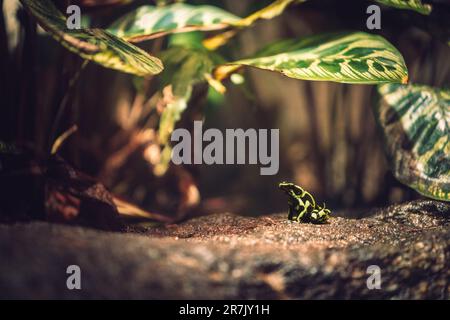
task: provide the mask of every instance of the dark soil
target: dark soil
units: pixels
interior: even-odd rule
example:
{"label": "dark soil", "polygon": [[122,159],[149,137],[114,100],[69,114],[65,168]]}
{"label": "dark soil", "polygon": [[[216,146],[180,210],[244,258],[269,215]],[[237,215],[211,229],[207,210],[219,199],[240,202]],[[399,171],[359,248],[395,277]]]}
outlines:
{"label": "dark soil", "polygon": [[[450,295],[449,283],[450,279],[450,205],[433,201],[419,201],[378,210],[369,218],[359,219],[333,218],[328,225],[297,224],[286,220],[286,214],[249,218],[223,214],[197,218],[179,225],[141,229],[140,233],[112,233],[83,228],[37,222],[13,225],[0,225],[0,298],[133,298],[156,299],[242,299],[257,298],[280,299],[365,298],[448,299]],[[82,289],[70,291],[66,287],[66,267],[74,264],[80,266],[82,271]],[[381,289],[368,290],[366,282],[369,275],[366,271],[371,264],[381,267]]]}

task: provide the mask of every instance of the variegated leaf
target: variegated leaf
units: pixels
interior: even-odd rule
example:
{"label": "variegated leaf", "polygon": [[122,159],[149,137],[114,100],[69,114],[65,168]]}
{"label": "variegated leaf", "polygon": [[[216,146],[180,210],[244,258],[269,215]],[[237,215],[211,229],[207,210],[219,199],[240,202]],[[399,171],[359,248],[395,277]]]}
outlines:
{"label": "variegated leaf", "polygon": [[414,10],[415,11],[426,15],[430,14],[432,10],[432,6],[428,4],[423,4],[421,0],[374,0],[377,2],[385,5],[402,9]]}
{"label": "variegated leaf", "polygon": [[159,73],[163,68],[161,61],[157,58],[151,56],[139,48],[101,29],[88,29],[72,30],[67,28],[65,16],[57,9],[52,0],[41,0],[37,1],[29,0],[21,0],[22,4],[37,20],[40,25],[65,47],[85,59],[94,61],[108,68],[115,69],[124,72],[134,74],[140,76],[145,76]]}
{"label": "variegated leaf", "polygon": [[174,96],[184,96],[189,87],[201,81],[206,81],[205,75],[210,74],[215,66],[219,63],[224,62],[222,58],[216,54],[208,51],[203,48],[190,48],[178,46],[174,46],[161,53],[161,58],[165,64],[166,68],[161,75],[163,86],[172,85]]}
{"label": "variegated leaf", "polygon": [[119,37],[123,38],[132,42],[136,42],[156,38],[171,33],[194,31],[207,31],[223,29],[227,27],[231,24],[239,21],[239,17],[217,7],[206,5],[197,6],[180,3],[170,5],[157,7],[149,5],[142,6],[121,18],[112,25],[108,30]]}
{"label": "variegated leaf", "polygon": [[230,39],[238,33],[240,29],[251,26],[257,21],[261,19],[269,20],[278,16],[283,13],[286,8],[293,3],[299,3],[307,1],[305,0],[276,0],[276,1],[246,17],[231,23],[232,29],[207,39],[203,42],[204,46],[210,50],[214,50],[223,45]]}
{"label": "variegated leaf", "polygon": [[407,83],[408,77],[407,69],[402,56],[397,49],[381,36],[359,32],[354,33],[331,34],[308,37],[301,40],[287,40],[270,45],[258,53],[255,57],[237,61],[218,67],[215,72],[215,77],[220,80],[234,72],[241,66],[250,66],[262,69],[279,72],[289,77],[298,79],[324,81],[331,81],[345,83],[356,83],[369,84],[391,82]]}
{"label": "variegated leaf", "polygon": [[163,91],[162,102],[164,105],[164,110],[161,115],[158,132],[159,139],[162,149],[160,160],[154,167],[154,174],[157,176],[161,176],[165,174],[169,166],[169,163],[171,158],[172,148],[169,142],[170,140],[170,136],[175,128],[177,122],[180,120],[183,113],[186,109],[192,92],[192,87],[190,84],[186,89],[184,95],[174,95],[173,88],[170,84],[169,86],[165,87]]}
{"label": "variegated leaf", "polygon": [[159,142],[163,147],[162,157],[160,162],[155,168],[155,174],[160,175],[164,174],[168,167],[171,153],[170,137],[177,123],[186,109],[190,98],[193,86],[197,83],[208,81],[208,77],[216,64],[220,59],[217,55],[204,49],[194,48],[190,48],[174,46],[163,52],[161,56],[166,67],[161,75],[163,88],[162,93],[162,102],[164,110],[161,116],[158,133],[159,137]]}
{"label": "variegated leaf", "polygon": [[434,88],[426,86],[413,85],[385,84],[378,87],[378,91],[381,96],[380,103],[376,108],[376,114],[384,133],[388,152],[393,171],[398,180],[429,197],[442,200],[450,201],[450,90]]}

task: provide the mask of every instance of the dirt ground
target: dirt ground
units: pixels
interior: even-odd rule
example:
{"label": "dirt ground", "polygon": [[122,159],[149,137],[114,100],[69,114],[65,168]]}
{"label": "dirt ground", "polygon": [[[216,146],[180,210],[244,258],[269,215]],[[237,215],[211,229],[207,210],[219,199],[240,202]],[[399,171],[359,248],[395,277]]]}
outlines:
{"label": "dirt ground", "polygon": [[[328,225],[299,224],[288,221],[284,213],[255,218],[241,217],[230,214],[218,214],[193,219],[182,224],[159,227],[141,227],[136,231],[125,233],[113,233],[84,228],[38,222],[0,226],[0,298],[56,298],[71,299],[90,298],[185,299],[289,299],[358,298],[449,299],[450,295],[450,205],[434,201],[417,201],[374,211],[372,216],[363,219],[333,218]],[[81,268],[82,290],[68,290],[66,286],[66,267],[77,264]],[[369,290],[367,286],[367,268],[373,264],[380,268],[381,288]]]}

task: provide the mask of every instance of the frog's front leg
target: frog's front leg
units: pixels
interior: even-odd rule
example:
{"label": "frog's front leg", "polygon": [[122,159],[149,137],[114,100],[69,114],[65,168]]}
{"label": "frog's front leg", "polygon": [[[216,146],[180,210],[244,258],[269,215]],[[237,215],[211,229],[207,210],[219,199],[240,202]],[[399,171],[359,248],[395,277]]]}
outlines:
{"label": "frog's front leg", "polygon": [[309,212],[312,208],[312,204],[308,201],[304,202],[301,200],[300,200],[296,207],[296,212],[297,214],[296,221],[300,222],[309,219],[308,214],[309,216]]}
{"label": "frog's front leg", "polygon": [[289,220],[293,220],[293,218],[296,212],[294,206],[295,205],[289,205],[288,212],[288,218]]}
{"label": "frog's front leg", "polygon": [[298,201],[294,201],[291,203],[289,203],[288,215],[288,219],[294,221],[299,221],[299,213],[302,207]]}

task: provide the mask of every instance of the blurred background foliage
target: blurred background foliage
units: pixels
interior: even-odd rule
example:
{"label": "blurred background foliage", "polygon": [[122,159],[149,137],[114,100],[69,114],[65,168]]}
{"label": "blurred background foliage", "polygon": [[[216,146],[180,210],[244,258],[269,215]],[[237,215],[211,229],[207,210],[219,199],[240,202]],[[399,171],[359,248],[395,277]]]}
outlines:
{"label": "blurred background foliage", "polygon": [[[198,32],[177,34],[140,43],[140,47],[163,59],[167,70],[160,76],[143,79],[106,69],[92,63],[84,67],[82,59],[61,47],[43,33],[14,0],[0,0],[3,11],[0,22],[1,78],[2,115],[0,119],[0,136],[7,141],[20,141],[34,146],[36,152],[47,152],[56,137],[74,124],[80,128],[64,145],[61,152],[65,159],[101,181],[113,192],[149,210],[171,215],[185,216],[225,211],[254,215],[284,210],[286,206],[285,199],[277,190],[277,183],[282,180],[289,180],[304,187],[332,208],[345,208],[348,215],[359,214],[357,208],[367,208],[417,198],[418,194],[397,182],[388,168],[381,138],[372,112],[375,96],[376,86],[301,81],[287,78],[279,74],[248,68],[243,72],[243,78],[236,76],[227,85],[227,94],[223,96],[203,82],[193,86],[190,101],[177,126],[191,128],[194,120],[204,119],[204,127],[225,128],[280,128],[280,172],[274,176],[259,176],[259,166],[242,165],[230,166],[170,166],[167,172],[158,167],[166,154],[155,138],[159,118],[165,106],[160,91],[168,80],[164,78],[181,67],[164,60],[176,46],[199,48],[205,34]],[[382,7],[382,29],[376,32],[390,41],[404,56],[412,82],[441,87],[450,85],[450,47],[441,39],[447,37],[450,26],[449,5],[442,1],[432,1],[434,8],[430,20],[415,12]],[[218,54],[232,61],[247,56],[275,40],[340,30],[366,30],[366,7],[373,2],[357,0],[338,1],[320,0],[294,6],[280,16],[268,21],[262,21],[238,34],[235,39],[219,49]],[[80,0],[57,2],[61,7],[73,3],[82,5],[83,23],[104,28],[127,12],[144,4],[163,4],[171,1]],[[271,0],[221,0],[217,1],[187,1],[191,4],[211,4],[243,17],[269,4]],[[193,61],[192,68],[198,68],[198,62]]]}

